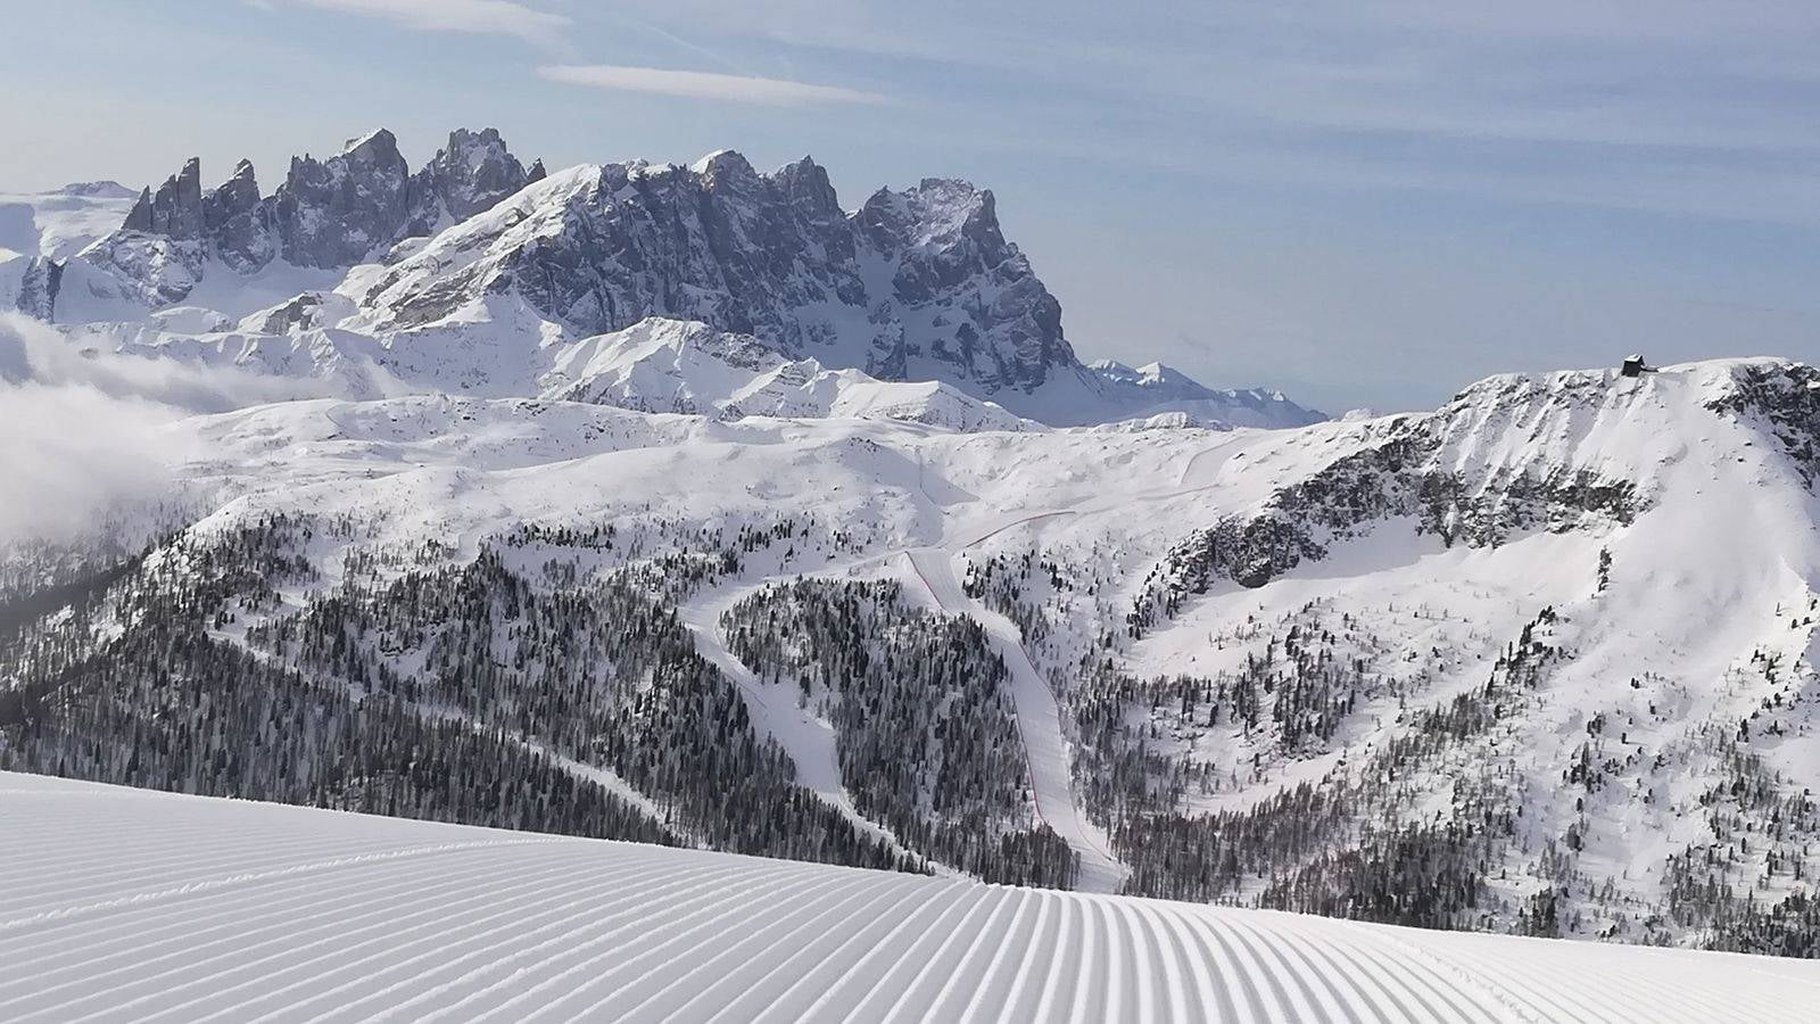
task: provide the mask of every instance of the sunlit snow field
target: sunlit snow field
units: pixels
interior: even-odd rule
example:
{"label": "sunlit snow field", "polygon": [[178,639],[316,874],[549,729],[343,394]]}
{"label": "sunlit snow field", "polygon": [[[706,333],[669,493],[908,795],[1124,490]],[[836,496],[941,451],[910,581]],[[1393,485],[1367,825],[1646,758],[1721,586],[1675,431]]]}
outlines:
{"label": "sunlit snow field", "polygon": [[970,882],[148,792],[27,775],[0,773],[0,1018],[11,1021],[522,1020],[1050,1020],[1755,1022],[1809,1020],[1820,1003],[1820,964],[1782,959],[1401,929],[1279,913],[983,885]]}

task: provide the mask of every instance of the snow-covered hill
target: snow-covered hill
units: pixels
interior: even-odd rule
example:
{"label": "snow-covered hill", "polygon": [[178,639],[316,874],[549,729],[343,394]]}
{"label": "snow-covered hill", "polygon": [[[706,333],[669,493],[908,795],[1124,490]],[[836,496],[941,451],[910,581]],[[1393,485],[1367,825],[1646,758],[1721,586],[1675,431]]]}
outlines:
{"label": "snow-covered hill", "polygon": [[131,208],[134,193],[113,181],[75,183],[47,193],[0,194],[0,308],[48,308],[43,292],[49,264],[65,261],[92,243],[118,229]]}
{"label": "snow-covered hill", "polygon": [[356,1020],[626,1020],[1423,1021],[1778,1022],[1810,1019],[1820,971],[1809,963],[1727,954],[1569,946],[1532,940],[1441,933],[1140,899],[1075,895],[705,853],[134,791],[33,776],[0,773],[0,857],[9,883],[0,890],[0,1011],[12,1021]]}
{"label": "snow-covered hill", "polygon": [[[1182,377],[1083,366],[1063,336],[1060,305],[998,226],[994,194],[962,181],[931,178],[903,191],[879,190],[856,211],[842,210],[825,170],[807,158],[765,175],[728,150],[686,166],[642,162],[578,166],[547,175],[539,162],[526,169],[495,130],[457,131],[424,166],[412,172],[389,131],[368,132],[328,158],[296,157],[278,188],[263,195],[252,164],[242,161],[223,184],[208,189],[196,159],[129,205],[114,187],[84,198],[84,211],[112,202],[113,228],[76,235],[58,228],[53,246],[31,218],[76,202],[69,196],[1,206],[0,271],[0,303],[70,327],[87,345],[111,348],[130,341],[137,351],[214,351],[262,372],[343,382],[350,398],[408,391],[525,397],[553,363],[588,359],[565,349],[655,318],[696,322],[753,340],[785,361],[889,383],[944,385],[941,416],[971,416],[986,399],[1019,416],[1060,427],[1176,413],[1210,425],[1298,426],[1325,418],[1269,391],[1216,391]],[[285,339],[301,337],[316,359],[300,366]],[[347,366],[384,363],[383,379]],[[864,401],[896,405],[887,393]]]}
{"label": "snow-covered hill", "polygon": [[[159,490],[121,494],[113,523],[70,543],[11,545],[0,572],[0,763],[136,784],[988,879],[1266,906],[1396,923],[1812,955],[1820,935],[1811,889],[1819,831],[1814,634],[1820,561],[1813,482],[1820,468],[1820,372],[1776,359],[1688,364],[1632,379],[1608,369],[1488,379],[1433,413],[1273,430],[1109,427],[1020,430],[948,392],[811,370],[742,339],[682,324],[652,324],[581,343],[538,398],[425,395],[279,402],[171,421],[154,447],[176,453]],[[63,369],[125,374],[100,355]],[[887,411],[854,407],[870,386]]]}
{"label": "snow-covered hill", "polygon": [[1122,392],[1145,396],[1133,402],[1130,420],[1176,414],[1201,425],[1216,426],[1223,424],[1256,427],[1288,427],[1312,425],[1328,417],[1297,406],[1279,391],[1264,389],[1210,389],[1175,369],[1156,362],[1135,368],[1108,359],[1091,363],[1088,368],[1105,379]]}
{"label": "snow-covered hill", "polygon": [[97,239],[119,228],[132,207],[135,193],[114,181],[73,183],[45,193],[0,193],[0,260],[15,256],[67,259]]}

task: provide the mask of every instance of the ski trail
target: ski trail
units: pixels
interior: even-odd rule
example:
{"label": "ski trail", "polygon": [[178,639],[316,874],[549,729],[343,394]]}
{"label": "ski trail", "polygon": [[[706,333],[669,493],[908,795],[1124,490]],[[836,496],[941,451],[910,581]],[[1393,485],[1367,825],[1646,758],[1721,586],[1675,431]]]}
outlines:
{"label": "ski trail", "polygon": [[[948,905],[931,900],[917,886],[904,886],[885,910],[892,911],[870,918],[849,933],[835,933],[840,940],[834,953],[800,976],[765,1006],[756,1010],[752,1018],[754,1024],[770,1021],[786,1022],[803,1019],[826,1005],[840,981],[858,972],[863,964],[893,948],[901,950],[903,935],[922,926],[931,910]],[[899,906],[908,908],[901,917],[894,912]]]}
{"label": "ski trail", "polygon": [[1042,934],[1051,903],[1040,890],[1019,893],[1016,914],[1005,935],[971,991],[972,995],[957,1017],[961,1022],[981,1019],[987,1007],[1009,1006],[1015,1004],[1017,991],[1038,948],[1035,938]]}
{"label": "ski trail", "polygon": [[1025,749],[1036,815],[1065,841],[1079,857],[1080,867],[1076,888],[1087,892],[1117,892],[1128,872],[1110,852],[1110,844],[1103,832],[1084,817],[1075,800],[1071,759],[1063,732],[1060,709],[1052,691],[1028,657],[1014,624],[966,596],[954,574],[952,556],[944,550],[924,548],[906,552],[912,569],[944,613],[967,615],[980,624],[1010,673],[1010,690],[1017,726]]}
{"label": "ski trail", "polygon": [[[404,921],[393,915],[360,911],[359,904],[413,891],[437,894],[472,895],[472,887],[500,866],[482,859],[455,872],[427,867],[419,872],[401,873],[379,888],[358,877],[344,879],[340,885],[325,886],[318,880],[297,883],[289,898],[276,898],[267,890],[249,891],[240,898],[223,900],[215,913],[200,916],[186,907],[168,907],[160,920],[131,920],[131,932],[112,939],[112,953],[101,954],[96,945],[62,946],[42,959],[80,958],[80,965],[37,974],[44,982],[65,974],[70,980],[37,988],[38,997],[77,987],[83,995],[58,1008],[67,1013],[76,1001],[103,1001],[115,989],[107,982],[118,978],[140,986],[147,980],[191,974],[197,965],[243,958],[256,950],[275,948],[294,956],[300,939],[319,930],[330,932],[339,945],[366,926],[349,927],[371,919],[375,929],[393,930]],[[251,909],[292,913],[294,908],[309,910],[289,918],[296,927],[285,935],[261,939],[245,935],[235,922]],[[554,870],[531,876],[539,882],[555,879]],[[8,961],[16,969],[27,969],[34,960]],[[508,888],[508,892],[525,890],[525,883]],[[161,965],[170,966],[152,975],[146,972]],[[223,989],[214,989],[210,998],[218,999]],[[200,926],[209,921],[223,922],[213,927]],[[312,930],[311,922],[322,922],[321,928]]]}
{"label": "ski trail", "polygon": [[[199,1022],[224,1018],[242,1021],[259,1019],[256,1008],[261,1002],[276,1005],[265,1013],[293,1013],[308,1002],[332,998],[353,984],[325,991],[311,985],[317,971],[330,964],[385,964],[388,971],[423,959],[399,961],[400,952],[432,940],[443,949],[453,936],[470,937],[472,925],[502,919],[496,897],[478,897],[470,880],[465,887],[469,898],[447,901],[404,916],[377,911],[339,914],[341,920],[313,929],[299,928],[281,935],[242,936],[242,944],[206,960],[193,960],[189,967],[218,963],[230,966],[158,991],[156,1007],[136,1007],[134,1012],[146,1020],[167,1018],[183,1022]],[[539,901],[539,892],[549,894],[562,874],[554,867],[506,888],[506,895],[523,895],[527,912],[555,901],[552,894]],[[400,943],[400,931],[416,928],[424,937]],[[223,995],[253,990],[238,1002],[224,1004]],[[184,991],[193,995],[172,1005],[166,1001]],[[624,874],[613,874],[603,884],[622,883]],[[371,900],[374,894],[368,891],[351,898],[363,902]],[[375,976],[362,976],[358,983],[370,986]],[[268,950],[265,955],[248,960],[248,953]],[[443,886],[425,883],[427,889],[440,892]]]}
{"label": "ski trail", "polygon": [[1048,966],[1041,983],[1033,987],[1030,994],[1036,998],[1035,1009],[1028,1014],[1031,1020],[1060,1020],[1063,1007],[1072,1006],[1076,991],[1082,983],[1080,967],[1083,958],[1084,936],[1088,929],[1086,921],[1087,909],[1083,900],[1071,899],[1063,903],[1058,913],[1059,927],[1045,941]]}
{"label": "ski trail", "polygon": [[751,594],[775,582],[797,577],[769,577],[755,582],[712,590],[678,606],[678,617],[695,638],[696,649],[738,687],[745,701],[755,732],[774,738],[795,763],[798,782],[844,816],[861,833],[883,842],[893,852],[930,865],[940,873],[951,874],[955,871],[905,847],[891,829],[866,817],[858,809],[842,781],[837,752],[837,737],[832,724],[816,716],[812,709],[798,706],[795,692],[788,685],[769,686],[727,649],[720,623],[721,615]]}
{"label": "ski trail", "polygon": [[1161,921],[1174,942],[1183,963],[1189,966],[1190,978],[1195,990],[1193,1005],[1199,1015],[1207,1015],[1210,1008],[1217,1006],[1220,1011],[1213,1016],[1220,1021],[1234,1021],[1243,1019],[1228,980],[1233,971],[1230,961],[1216,954],[1203,936],[1190,927],[1182,916],[1166,908],[1147,906],[1145,912]]}
{"label": "ski trail", "polygon": [[[601,900],[576,911],[576,900],[559,885],[526,899],[517,913],[518,921],[497,912],[484,915],[468,914],[443,920],[406,943],[375,947],[366,943],[334,954],[342,959],[359,950],[343,970],[351,980],[336,990],[309,992],[309,1002],[327,1001],[340,1015],[356,1005],[384,1005],[389,997],[399,996],[398,1010],[412,1004],[406,987],[422,991],[431,980],[479,962],[484,970],[510,961],[497,955],[509,948],[521,958],[552,945],[576,941],[579,921],[593,924],[625,903],[604,897],[626,891],[642,891],[645,899],[668,888],[661,883],[642,890],[643,883],[660,881],[661,874],[647,869],[590,881],[583,893]],[[296,1010],[295,997],[280,1002],[261,1019]],[[557,929],[557,938],[527,947],[524,940]],[[244,1009],[235,1007],[232,1012],[216,1014],[243,1020]],[[272,1002],[274,993],[261,992],[258,1001]],[[449,992],[446,984],[432,990],[439,997]],[[462,982],[474,977],[472,969],[459,975]],[[293,988],[308,985],[307,977],[291,984]],[[451,946],[467,951],[450,957]],[[526,922],[538,922],[537,927],[527,929]],[[512,942],[500,941],[510,934]]]}
{"label": "ski trail", "polygon": [[[893,980],[901,973],[909,971],[918,961],[918,951],[928,944],[933,936],[944,934],[971,912],[975,904],[971,899],[954,899],[943,906],[940,916],[932,926],[913,937],[898,959],[873,978],[857,996],[847,1001],[842,1019],[849,1022],[876,1020],[880,1010],[868,1008],[881,1001],[892,998]],[[839,1004],[831,1000],[828,1005],[831,1009]]]}
{"label": "ski trail", "polygon": [[[611,973],[601,969],[599,950],[614,950],[613,942],[635,931],[641,938],[639,954],[648,952],[654,938],[678,929],[702,919],[720,921],[737,912],[742,903],[777,890],[795,895],[814,880],[795,874],[769,879],[740,895],[736,895],[749,872],[735,870],[720,877],[726,884],[721,892],[715,892],[712,885],[694,885],[674,891],[688,899],[653,899],[654,893],[640,894],[626,912],[606,919],[581,936],[567,936],[560,951],[539,966],[549,976],[524,988],[473,1018],[525,1019],[533,1013],[522,1008],[535,1005],[535,1015],[550,1015],[560,1004],[579,998]],[[623,951],[613,959],[622,966],[636,959]],[[536,998],[546,993],[548,1001],[538,1006]],[[561,970],[549,974],[550,968],[560,966]],[[638,927],[641,914],[646,926]],[[696,908],[679,914],[685,907]]]}

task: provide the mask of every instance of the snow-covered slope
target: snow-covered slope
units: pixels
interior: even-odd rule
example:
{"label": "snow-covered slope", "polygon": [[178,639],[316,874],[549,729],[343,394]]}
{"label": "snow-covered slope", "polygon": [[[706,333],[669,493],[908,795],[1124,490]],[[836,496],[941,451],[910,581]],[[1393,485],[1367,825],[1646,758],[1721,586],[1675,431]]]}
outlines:
{"label": "snow-covered slope", "polygon": [[1089,364],[1088,369],[1109,381],[1119,392],[1143,397],[1131,399],[1130,420],[1178,414],[1206,426],[1228,425],[1267,428],[1305,426],[1328,419],[1324,414],[1299,407],[1280,391],[1265,389],[1210,389],[1170,366],[1152,362],[1136,369],[1115,361],[1103,360]]}
{"label": "snow-covered slope", "polygon": [[1040,427],[943,383],[880,382],[857,370],[827,370],[814,360],[789,360],[747,335],[723,334],[703,324],[653,317],[621,331],[586,339],[556,351],[555,366],[540,381],[546,398],[611,405],[650,412],[697,413],[730,420],[752,415],[804,418],[840,417],[901,419],[959,431],[1034,429]]}
{"label": "snow-covered slope", "polygon": [[74,183],[47,193],[0,194],[0,309],[20,308],[48,312],[51,268],[119,227],[132,205],[134,193],[113,181]]}
{"label": "snow-covered slope", "polygon": [[1115,897],[1093,897],[677,850],[151,793],[17,774],[0,774],[0,960],[0,1014],[13,1021],[357,1020],[629,1020],[1426,1021],[1775,1022],[1811,1019],[1820,967],[1786,960],[1682,951],[1575,947],[1533,940],[1426,932],[1298,916]]}
{"label": "snow-covered slope", "polygon": [[1265,430],[1314,418],[1271,392],[1213,392],[1162,366],[1079,365],[1060,333],[1059,309],[997,226],[991,193],[936,179],[844,212],[808,160],[765,175],[725,152],[687,168],[636,163],[529,171],[488,133],[455,133],[443,155],[413,174],[384,132],[295,167],[275,196],[260,196],[247,167],[208,193],[194,165],[139,198],[124,226],[63,261],[29,257],[20,302],[81,324],[0,323],[0,369],[21,410],[54,386],[162,402],[155,430],[141,408],[78,493],[124,488],[96,523],[74,517],[59,539],[0,547],[0,762],[136,784],[1027,884],[1267,906],[1408,924],[1811,955],[1820,953],[1816,618],[1820,613],[1820,371],[1774,359],[1688,364],[1630,379],[1605,369],[1486,379],[1435,412]]}
{"label": "snow-covered slope", "polygon": [[0,193],[0,249],[28,257],[44,257],[61,261],[99,238],[117,229],[132,207],[136,193],[113,181],[75,183],[45,193]]}
{"label": "snow-covered slope", "polygon": [[[157,522],[195,525],[162,539],[144,519],[95,549],[24,548],[7,553],[8,600],[109,567],[155,539],[153,554],[109,577],[105,599],[23,633],[8,684],[28,708],[69,651],[125,642],[142,654],[81,668],[83,702],[50,706],[0,754],[26,766],[68,763],[97,778],[372,807],[378,782],[316,779],[315,759],[195,764],[130,751],[181,719],[142,720],[142,708],[201,699],[170,686],[171,635],[191,636],[221,693],[355,694],[332,756],[385,761],[358,741],[364,717],[473,724],[521,755],[566,759],[524,772],[611,786],[586,809],[549,794],[546,826],[606,835],[660,835],[697,845],[1465,928],[1811,954],[1820,938],[1809,895],[1819,834],[1814,635],[1820,563],[1813,481],[1820,468],[1820,372],[1774,359],[1689,364],[1633,379],[1602,370],[1487,379],[1436,412],[1278,431],[1097,428],[1013,431],[841,408],[862,392],[841,374],[838,400],[731,419],[726,411],[778,383],[776,354],[696,326],[652,324],[582,345],[562,384],[614,389],[621,405],[697,402],[696,416],[541,398],[408,397],[278,403],[182,420],[166,428],[181,492],[161,496]],[[790,831],[745,832],[761,798],[697,788],[732,750],[804,820]],[[478,779],[388,796],[488,824],[505,820]],[[704,705],[733,716],[700,733],[684,709]],[[242,723],[218,721],[209,741],[234,751]]]}

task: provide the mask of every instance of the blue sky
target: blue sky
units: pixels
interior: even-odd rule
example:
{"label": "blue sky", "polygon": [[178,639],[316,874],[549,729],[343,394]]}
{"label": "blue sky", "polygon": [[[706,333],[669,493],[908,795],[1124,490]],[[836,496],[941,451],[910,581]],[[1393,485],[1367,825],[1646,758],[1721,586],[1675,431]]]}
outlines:
{"label": "blue sky", "polygon": [[846,204],[926,175],[963,176],[995,189],[1003,223],[1062,302],[1068,337],[1085,358],[1162,359],[1211,384],[1271,384],[1327,409],[1427,407],[1488,372],[1607,364],[1636,349],[1659,361],[1765,352],[1820,360],[1820,4],[1779,0],[1546,0],[1500,5],[1419,0],[926,2],[463,0],[0,0],[12,42],[0,67],[0,188],[39,188],[92,177],[152,183],[195,154],[212,180],[249,155],[269,190],[293,151],[327,152],[369,127],[391,126],[414,163],[429,155],[453,126],[498,126],[516,151],[554,166],[638,157],[680,161],[732,146],[765,168],[809,152],[829,168]]}

